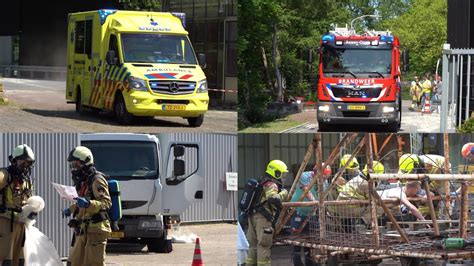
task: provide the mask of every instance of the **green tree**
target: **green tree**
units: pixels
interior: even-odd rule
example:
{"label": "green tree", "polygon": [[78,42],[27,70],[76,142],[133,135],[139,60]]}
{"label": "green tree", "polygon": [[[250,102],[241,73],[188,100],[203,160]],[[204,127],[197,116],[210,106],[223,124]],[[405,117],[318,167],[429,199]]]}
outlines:
{"label": "green tree", "polygon": [[159,0],[121,0],[119,1],[125,10],[135,10],[154,11],[161,11],[161,4]]}
{"label": "green tree", "polygon": [[382,25],[382,27],[390,29],[393,33],[399,37],[402,48],[410,50],[410,63],[411,71],[420,74],[427,71],[433,72],[435,68],[437,59],[441,58],[442,48],[443,44],[447,42],[447,0],[413,0],[413,5],[407,12],[395,18],[385,21]]}

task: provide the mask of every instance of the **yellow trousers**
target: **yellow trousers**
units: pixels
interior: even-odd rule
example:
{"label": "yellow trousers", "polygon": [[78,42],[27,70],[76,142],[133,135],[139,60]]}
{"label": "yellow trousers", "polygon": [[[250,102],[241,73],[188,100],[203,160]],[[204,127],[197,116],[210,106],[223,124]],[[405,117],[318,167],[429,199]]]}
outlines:
{"label": "yellow trousers", "polygon": [[23,223],[13,222],[13,231],[11,231],[11,224],[10,220],[4,217],[0,217],[0,259],[1,265],[14,265],[12,266],[20,265],[24,265],[24,254],[23,250],[25,233],[25,227]]}
{"label": "yellow trousers", "polygon": [[105,265],[105,259],[107,239],[110,233],[87,233],[80,236],[76,236],[74,245],[71,250],[70,255],[68,260],[72,266],[101,266]]}

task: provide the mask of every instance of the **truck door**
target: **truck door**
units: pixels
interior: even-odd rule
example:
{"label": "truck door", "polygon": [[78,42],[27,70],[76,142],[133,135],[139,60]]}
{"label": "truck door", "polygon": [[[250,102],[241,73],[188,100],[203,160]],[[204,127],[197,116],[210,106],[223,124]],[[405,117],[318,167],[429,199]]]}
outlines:
{"label": "truck door", "polygon": [[187,209],[190,204],[199,200],[203,199],[203,192],[204,183],[203,176],[204,170],[200,158],[202,158],[202,151],[198,143],[180,143],[174,142],[169,145],[167,151],[167,156],[165,157],[166,169],[166,179],[162,181],[163,189],[163,214],[166,215],[181,214]]}
{"label": "truck door", "polygon": [[89,103],[91,83],[93,81],[91,78],[92,68],[91,64],[92,60],[92,16],[90,19],[78,21],[75,22],[74,41],[74,49],[72,69],[74,73],[73,77],[75,86],[80,88],[81,96],[82,103]]}

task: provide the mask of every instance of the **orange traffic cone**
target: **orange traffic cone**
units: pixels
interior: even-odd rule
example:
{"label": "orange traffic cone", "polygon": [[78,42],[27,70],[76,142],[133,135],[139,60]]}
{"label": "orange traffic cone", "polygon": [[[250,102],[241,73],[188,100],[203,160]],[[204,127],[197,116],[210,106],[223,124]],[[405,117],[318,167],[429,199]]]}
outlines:
{"label": "orange traffic cone", "polygon": [[198,237],[195,242],[195,247],[193,259],[192,266],[203,266],[204,264],[201,255],[200,242],[200,238]]}
{"label": "orange traffic cone", "polygon": [[423,107],[422,113],[425,113],[430,114],[431,112],[430,100],[426,97],[425,100],[424,109]]}

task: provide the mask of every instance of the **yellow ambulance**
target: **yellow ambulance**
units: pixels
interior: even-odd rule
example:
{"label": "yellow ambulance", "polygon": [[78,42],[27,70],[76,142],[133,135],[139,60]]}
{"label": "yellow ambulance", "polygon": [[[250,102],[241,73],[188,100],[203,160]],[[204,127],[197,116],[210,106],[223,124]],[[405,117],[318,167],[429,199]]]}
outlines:
{"label": "yellow ambulance", "polygon": [[75,103],[77,112],[81,113],[88,109],[113,111],[121,124],[130,124],[135,116],[176,116],[186,118],[190,126],[197,127],[203,123],[204,115],[208,109],[209,100],[206,77],[202,69],[206,63],[205,55],[200,53],[198,61],[188,37],[188,33],[183,26],[185,22],[184,13],[170,13],[137,11],[103,10],[68,14],[68,33],[66,99],[68,103]]}

